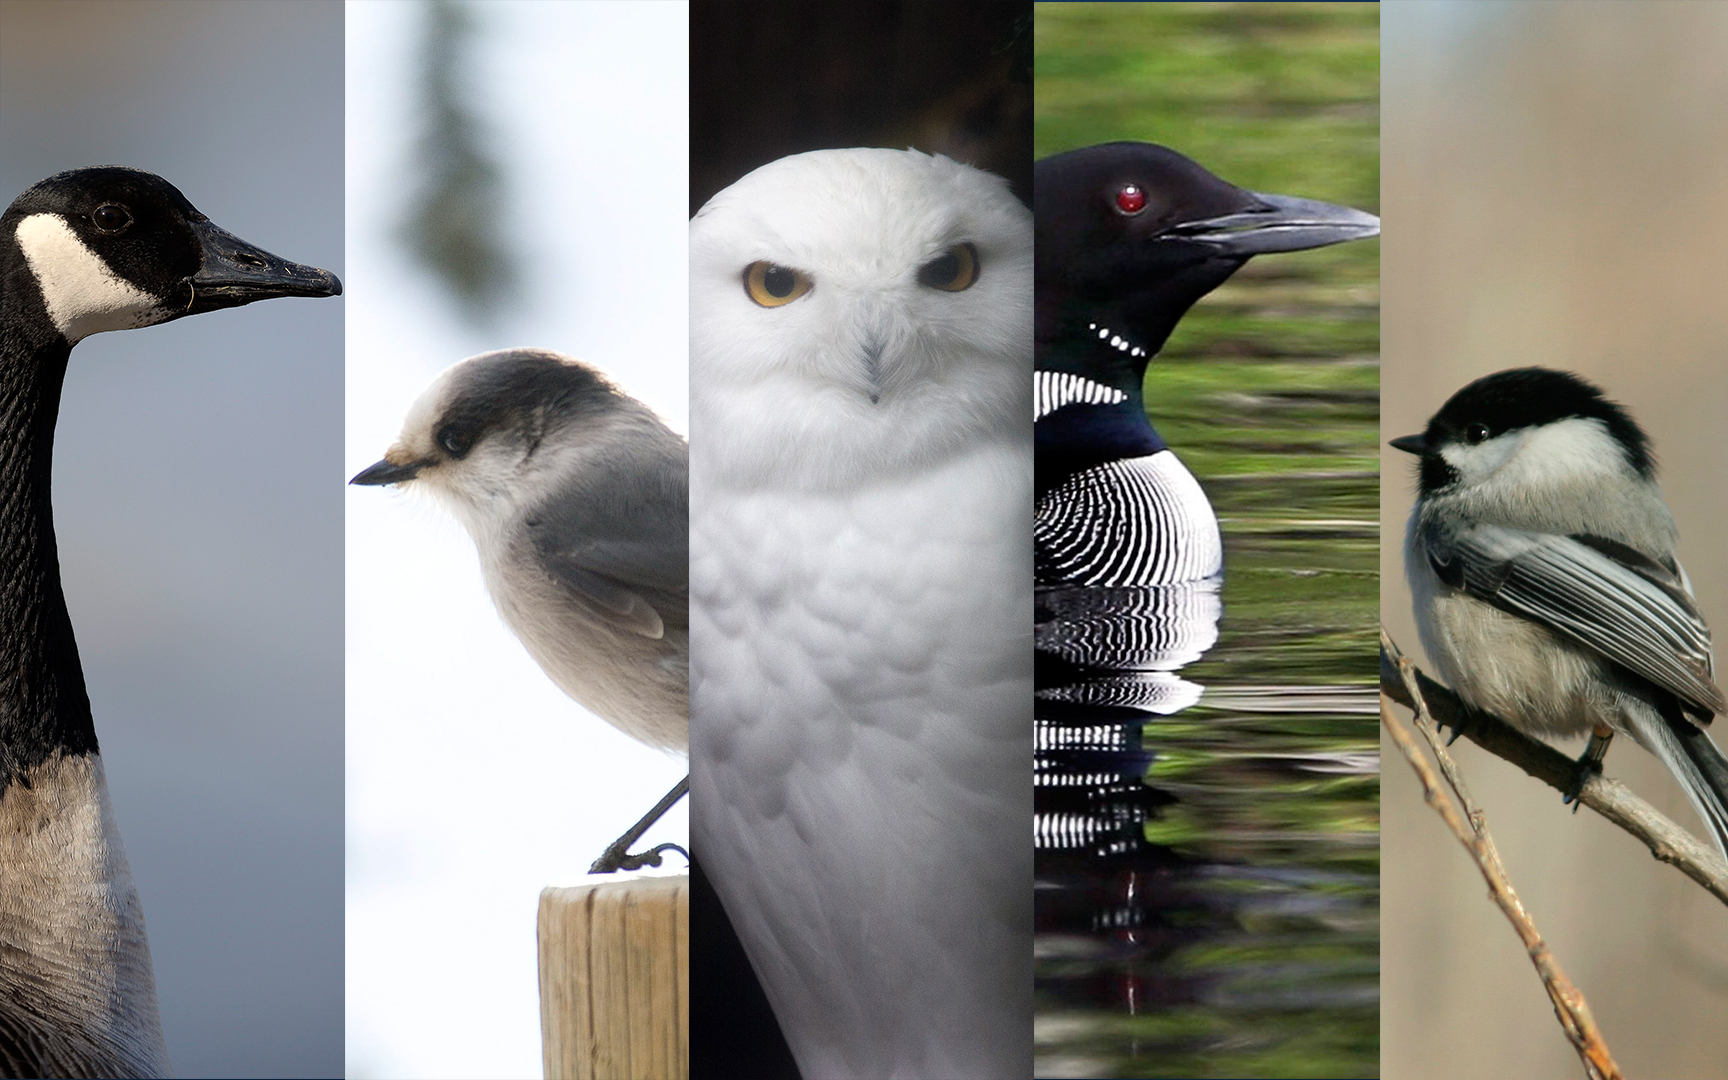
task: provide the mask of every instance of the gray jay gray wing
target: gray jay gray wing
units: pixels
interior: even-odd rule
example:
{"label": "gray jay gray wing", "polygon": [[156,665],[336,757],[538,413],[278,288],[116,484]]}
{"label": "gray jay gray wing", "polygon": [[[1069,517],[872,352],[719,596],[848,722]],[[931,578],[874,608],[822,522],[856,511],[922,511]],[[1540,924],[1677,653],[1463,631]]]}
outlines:
{"label": "gray jay gray wing", "polygon": [[1678,573],[1621,544],[1593,537],[1579,538],[1472,522],[1453,528],[1434,527],[1425,531],[1430,564],[1443,581],[1507,612],[1537,622],[1678,697],[1688,711],[1711,715],[1728,711],[1728,702],[1713,681],[1709,631]]}
{"label": "gray jay gray wing", "polygon": [[630,631],[660,639],[667,629],[688,631],[688,502],[687,463],[681,439],[676,454],[657,455],[634,469],[614,471],[603,485],[574,484],[561,491],[529,517],[529,533],[540,564],[590,610]]}

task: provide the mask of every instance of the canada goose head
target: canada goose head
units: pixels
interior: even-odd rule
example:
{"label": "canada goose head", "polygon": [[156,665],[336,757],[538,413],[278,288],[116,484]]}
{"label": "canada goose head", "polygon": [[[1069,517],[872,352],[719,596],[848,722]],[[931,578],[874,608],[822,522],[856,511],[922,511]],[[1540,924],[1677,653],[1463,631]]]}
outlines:
{"label": "canada goose head", "polygon": [[341,283],[328,271],[287,261],[222,230],[196,209],[176,187],[156,175],[130,168],[107,166],[72,170],[44,179],[20,195],[0,218],[0,252],[5,282],[4,315],[8,329],[24,330],[30,345],[41,348],[51,334],[70,345],[93,333],[146,326],[275,297],[340,295]]}

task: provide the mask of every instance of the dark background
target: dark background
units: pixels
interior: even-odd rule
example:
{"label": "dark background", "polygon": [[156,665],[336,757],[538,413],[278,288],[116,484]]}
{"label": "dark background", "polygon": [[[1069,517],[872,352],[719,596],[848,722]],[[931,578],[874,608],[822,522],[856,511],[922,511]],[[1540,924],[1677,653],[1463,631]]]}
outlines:
{"label": "dark background", "polygon": [[848,147],[913,148],[954,158],[1009,178],[1022,201],[1029,201],[1031,173],[1031,4],[1023,2],[845,2],[813,4],[788,0],[696,0],[691,6],[691,214],[713,195],[758,166],[801,151]]}

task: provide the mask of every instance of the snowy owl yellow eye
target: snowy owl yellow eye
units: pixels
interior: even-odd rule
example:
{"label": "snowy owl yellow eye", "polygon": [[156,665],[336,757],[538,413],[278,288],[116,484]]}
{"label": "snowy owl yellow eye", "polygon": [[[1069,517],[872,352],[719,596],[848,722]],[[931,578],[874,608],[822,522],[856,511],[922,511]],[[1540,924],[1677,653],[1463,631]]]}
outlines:
{"label": "snowy owl yellow eye", "polygon": [[746,267],[743,278],[746,291],[751,300],[763,307],[778,307],[797,299],[811,289],[811,282],[808,276],[802,272],[765,261],[756,261]]}
{"label": "snowy owl yellow eye", "polygon": [[950,292],[963,291],[975,283],[978,277],[978,259],[975,247],[969,243],[962,243],[949,248],[944,254],[923,266],[919,273],[919,281],[924,285]]}

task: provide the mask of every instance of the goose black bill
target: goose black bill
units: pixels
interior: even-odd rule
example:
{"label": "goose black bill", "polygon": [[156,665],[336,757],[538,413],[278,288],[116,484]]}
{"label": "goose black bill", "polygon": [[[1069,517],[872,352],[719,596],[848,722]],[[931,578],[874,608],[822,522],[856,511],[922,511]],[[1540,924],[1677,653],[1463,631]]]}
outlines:
{"label": "goose black bill", "polygon": [[205,219],[188,223],[202,249],[202,267],[188,280],[194,292],[192,302],[186,314],[196,314],[281,297],[330,297],[342,294],[342,285],[335,275],[325,270],[288,261],[249,243]]}

